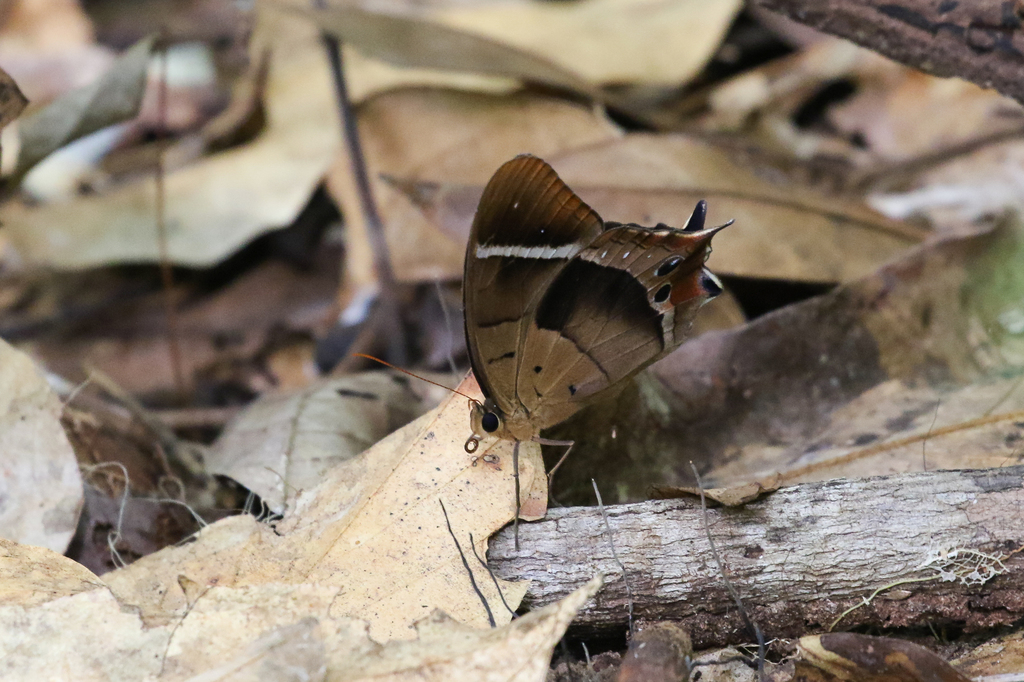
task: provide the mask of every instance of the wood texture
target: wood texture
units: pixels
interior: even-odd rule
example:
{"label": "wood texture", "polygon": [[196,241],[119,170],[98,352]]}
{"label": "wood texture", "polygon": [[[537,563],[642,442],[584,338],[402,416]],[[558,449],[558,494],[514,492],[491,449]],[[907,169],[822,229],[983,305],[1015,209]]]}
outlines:
{"label": "wood texture", "polygon": [[993,88],[1024,103],[1024,81],[1020,76],[1024,63],[1024,32],[1022,26],[1024,6],[1011,0],[973,0],[969,2],[953,0],[899,0],[755,0],[754,4],[775,11],[822,31],[845,38],[906,64],[936,75],[960,77],[987,88]]}
{"label": "wood texture", "polygon": [[[981,586],[936,580],[909,582],[886,589],[868,605],[854,610],[836,627],[839,631],[859,624],[885,628],[952,625],[969,631],[1012,622],[1024,616],[1024,552],[1012,553],[1024,545],[1024,465],[1000,469],[933,472],[854,480],[841,479],[786,488],[742,507],[709,509],[708,520],[715,543],[750,614],[769,637],[797,636],[825,630],[841,613],[884,586],[938,574],[918,567],[944,549],[974,550],[1003,558],[1002,573]],[[682,621],[690,630],[696,648],[753,640],[743,629],[709,549],[698,500],[680,499],[606,507],[615,548],[629,578],[636,618]],[[606,586],[580,613],[574,626],[579,634],[622,634],[627,622],[626,590],[598,508],[553,508],[544,521],[519,525],[521,552],[515,552],[509,527],[492,541],[489,560],[499,578],[531,580],[526,602],[534,608],[560,599],[598,573],[605,574]]]}

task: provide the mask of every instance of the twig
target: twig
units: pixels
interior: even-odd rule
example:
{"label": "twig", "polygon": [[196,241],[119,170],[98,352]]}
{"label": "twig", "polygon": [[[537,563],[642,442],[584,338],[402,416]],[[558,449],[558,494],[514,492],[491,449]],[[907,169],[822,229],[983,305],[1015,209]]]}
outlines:
{"label": "twig", "polygon": [[471,548],[473,551],[474,555],[490,576],[494,584],[500,598],[503,604],[510,614],[513,620],[519,616],[510,607],[506,600],[498,582],[498,580],[490,566],[481,558],[476,550],[472,533],[470,533],[469,536]]}
{"label": "twig", "polygon": [[[327,32],[322,32],[321,37],[325,47],[335,86],[339,111],[352,170],[363,216],[374,255],[374,264],[381,286],[377,301],[379,313],[384,320],[382,332],[388,346],[388,356],[394,364],[403,365],[408,363],[405,341],[397,304],[394,297],[396,283],[382,221],[373,195],[358,129],[358,119],[352,107],[345,78],[341,41]],[[325,0],[314,0],[314,5],[319,9],[326,9]]]}
{"label": "twig", "polygon": [[474,574],[469,565],[465,555],[453,530],[445,507],[443,501],[439,500],[449,533],[453,540],[459,555],[468,575],[473,589],[480,599],[486,611],[489,623],[492,628],[496,628],[496,622],[487,600],[478,586],[476,582]]}
{"label": "twig", "polygon": [[521,510],[521,496],[519,466],[519,449],[520,441],[516,440],[513,446],[513,472],[515,495],[515,513],[513,522],[514,528],[514,540],[516,552],[520,550],[519,535],[519,517]]}
{"label": "twig", "polygon": [[763,682],[765,678],[764,668],[765,654],[764,637],[758,625],[750,618],[739,594],[729,579],[723,562],[717,551],[709,525],[704,489],[695,465],[691,460],[690,465],[700,494],[703,525],[710,547],[712,555],[718,567],[719,572],[728,592],[733,599],[740,615],[747,627],[754,633],[758,646],[758,678]]}
{"label": "twig", "polygon": [[161,44],[160,72],[157,107],[158,111],[157,152],[155,173],[156,185],[156,221],[160,270],[167,324],[168,347],[175,385],[179,402],[184,405],[188,402],[189,392],[185,377],[179,340],[177,312],[174,297],[174,278],[168,250],[166,222],[166,197],[164,163],[164,155],[167,145],[167,89],[168,51],[167,32],[164,28]]}

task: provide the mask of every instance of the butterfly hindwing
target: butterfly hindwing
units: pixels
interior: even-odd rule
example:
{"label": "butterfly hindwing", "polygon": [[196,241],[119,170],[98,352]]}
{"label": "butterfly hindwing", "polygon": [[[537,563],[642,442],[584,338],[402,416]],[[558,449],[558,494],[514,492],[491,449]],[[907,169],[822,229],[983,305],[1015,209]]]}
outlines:
{"label": "butterfly hindwing", "polygon": [[633,375],[678,346],[684,339],[698,307],[721,291],[716,279],[703,266],[714,230],[687,231],[665,227],[649,228],[633,225],[618,225],[607,230],[581,251],[558,274],[539,303],[525,343],[524,362],[532,371],[520,374],[517,389],[521,398],[546,426],[568,417],[587,399]]}

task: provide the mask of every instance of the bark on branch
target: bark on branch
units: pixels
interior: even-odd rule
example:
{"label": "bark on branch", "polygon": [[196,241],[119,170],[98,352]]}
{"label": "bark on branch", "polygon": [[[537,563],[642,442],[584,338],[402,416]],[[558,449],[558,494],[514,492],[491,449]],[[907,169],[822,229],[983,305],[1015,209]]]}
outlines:
{"label": "bark on branch", "polygon": [[1024,31],[1022,27],[1024,4],[1010,0],[851,0],[754,0],[754,4],[783,14],[799,22],[847,39],[911,66],[939,76],[956,76],[996,90],[1024,103],[1024,80],[1021,75],[1024,64]]}
{"label": "bark on branch", "polygon": [[[708,511],[712,535],[747,608],[768,637],[791,637],[826,628],[845,611],[880,588],[886,588],[875,599],[845,616],[836,629],[866,624],[881,627],[954,624],[972,630],[1014,622],[1024,616],[1024,552],[1014,552],[1024,545],[1024,465],[1000,469],[934,472],[854,480],[842,479],[787,488],[739,508],[715,508]],[[698,501],[680,499],[606,507],[615,547],[632,588],[636,618],[683,621],[690,629],[697,648],[749,641],[712,559]],[[490,564],[500,578],[531,580],[527,601],[534,608],[560,599],[598,573],[605,574],[606,586],[580,614],[574,626],[581,635],[623,632],[627,618],[626,589],[598,508],[553,509],[542,522],[520,525],[521,552],[515,553],[510,527],[498,534],[490,547]],[[950,560],[935,558],[953,550],[1001,573],[981,586],[938,580],[904,582],[938,575],[938,570],[955,570]],[[936,570],[919,568],[931,558]]]}

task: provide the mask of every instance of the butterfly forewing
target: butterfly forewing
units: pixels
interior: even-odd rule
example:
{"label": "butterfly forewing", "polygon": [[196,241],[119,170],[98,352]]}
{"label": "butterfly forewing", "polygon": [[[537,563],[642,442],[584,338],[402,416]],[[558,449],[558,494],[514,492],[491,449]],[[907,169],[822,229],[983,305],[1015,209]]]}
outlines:
{"label": "butterfly forewing", "polygon": [[563,267],[584,247],[602,233],[602,219],[576,196],[543,160],[530,156],[520,156],[503,165],[486,186],[472,227],[466,256],[464,278],[464,299],[467,342],[475,375],[483,391],[505,415],[521,409],[516,389],[516,376],[522,372],[522,349],[538,302]]}

